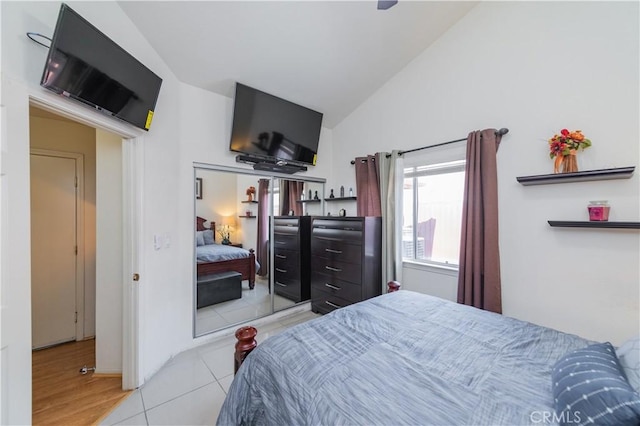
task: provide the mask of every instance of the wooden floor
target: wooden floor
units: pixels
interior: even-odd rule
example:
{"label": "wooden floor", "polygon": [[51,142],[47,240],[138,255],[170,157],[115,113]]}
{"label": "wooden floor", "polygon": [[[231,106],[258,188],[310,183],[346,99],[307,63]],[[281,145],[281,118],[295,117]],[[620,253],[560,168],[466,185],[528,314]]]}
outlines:
{"label": "wooden floor", "polygon": [[94,377],[92,372],[83,375],[78,372],[82,366],[95,367],[95,339],[78,342],[72,342],[46,349],[34,351],[32,355],[33,404],[32,425],[91,425],[103,418],[115,408],[130,392],[122,390],[121,377]]}

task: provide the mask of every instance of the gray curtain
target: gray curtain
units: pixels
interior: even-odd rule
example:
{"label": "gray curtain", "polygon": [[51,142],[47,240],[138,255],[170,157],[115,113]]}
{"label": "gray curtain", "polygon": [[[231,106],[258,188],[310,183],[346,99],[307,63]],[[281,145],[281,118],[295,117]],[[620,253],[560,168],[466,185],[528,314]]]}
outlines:
{"label": "gray curtain", "polygon": [[463,204],[457,302],[497,313],[502,313],[501,300],[500,262],[499,257],[498,224],[497,151],[502,137],[494,129],[487,129],[472,132],[468,135],[466,157],[464,198]]}
{"label": "gray curtain", "polygon": [[355,157],[356,190],[357,196],[357,216],[374,216],[378,217],[382,216],[380,194],[380,178],[378,164],[379,157],[377,153],[375,156],[369,155],[366,157]]}
{"label": "gray curtain", "polygon": [[388,159],[386,153],[376,153],[380,179],[380,190],[382,225],[382,293],[387,293],[387,282],[392,281],[402,282],[402,255],[401,251],[402,219],[401,209],[402,205],[403,169],[403,162],[398,150],[394,150]]}
{"label": "gray curtain", "polygon": [[259,179],[258,184],[257,199],[258,203],[257,226],[257,240],[256,259],[260,265],[257,275],[262,276],[267,276],[269,271],[269,250],[268,246],[269,232],[269,179]]}

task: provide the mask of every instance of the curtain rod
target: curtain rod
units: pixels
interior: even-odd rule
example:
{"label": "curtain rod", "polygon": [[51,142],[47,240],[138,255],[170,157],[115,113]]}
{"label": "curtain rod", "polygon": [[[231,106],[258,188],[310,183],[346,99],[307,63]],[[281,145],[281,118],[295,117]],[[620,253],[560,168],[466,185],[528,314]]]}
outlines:
{"label": "curtain rod", "polygon": [[[468,138],[462,138],[437,144],[408,150],[398,152],[399,156],[400,155],[426,149],[438,147],[458,142],[466,141]],[[509,129],[505,128],[501,128],[494,133],[497,135],[502,136],[508,133]],[[392,156],[388,153],[385,157],[389,158]],[[351,160],[351,164],[355,164],[355,160]]]}

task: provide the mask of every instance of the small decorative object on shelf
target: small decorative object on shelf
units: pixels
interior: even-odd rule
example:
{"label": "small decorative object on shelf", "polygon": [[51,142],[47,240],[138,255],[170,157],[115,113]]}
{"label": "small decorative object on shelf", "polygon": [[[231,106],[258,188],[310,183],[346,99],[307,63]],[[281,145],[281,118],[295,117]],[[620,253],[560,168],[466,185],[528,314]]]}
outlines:
{"label": "small decorative object on shelf", "polygon": [[314,195],[313,199],[315,200],[319,200],[318,193],[317,189],[314,194]]}
{"label": "small decorative object on shelf", "polygon": [[312,191],[310,188],[308,194],[308,199],[311,200],[312,198]]}
{"label": "small decorative object on shelf", "polygon": [[353,188],[350,188],[349,191],[349,197],[353,197]]}
{"label": "small decorative object on shelf", "polygon": [[340,197],[343,198],[344,198],[344,186],[341,186],[340,189]]}
{"label": "small decorative object on shelf", "polygon": [[340,209],[339,212],[339,216],[344,217],[346,216],[346,210],[344,209]]}
{"label": "small decorative object on shelf", "polygon": [[253,196],[254,196],[256,192],[256,188],[254,186],[250,186],[246,191],[246,194],[248,198],[247,201],[253,201]]}
{"label": "small decorative object on shelf", "polygon": [[609,217],[610,207],[605,199],[600,201],[590,201],[588,206],[589,218],[590,221],[608,221]]}
{"label": "small decorative object on shelf", "polygon": [[305,200],[305,195],[303,191],[301,194],[301,200]]}
{"label": "small decorative object on shelf", "polygon": [[248,210],[245,212],[246,216],[247,217],[248,217],[252,216],[252,212],[249,210]]}
{"label": "small decorative object on shelf", "polygon": [[572,132],[566,129],[561,129],[560,135],[556,134],[548,141],[550,149],[549,155],[551,159],[555,158],[554,165],[554,173],[569,173],[578,172],[578,168],[576,155],[578,150],[587,148],[591,145],[591,141],[582,134],[581,130],[576,130]]}
{"label": "small decorative object on shelf", "polygon": [[330,192],[329,198],[335,198],[333,191],[333,189],[331,189]]}

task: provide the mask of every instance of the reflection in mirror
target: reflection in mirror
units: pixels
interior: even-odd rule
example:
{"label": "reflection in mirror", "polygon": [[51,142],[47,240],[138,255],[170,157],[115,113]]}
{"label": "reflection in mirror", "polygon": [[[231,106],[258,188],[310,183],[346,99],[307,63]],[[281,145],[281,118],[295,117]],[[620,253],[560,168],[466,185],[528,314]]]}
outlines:
{"label": "reflection in mirror", "polygon": [[[259,250],[257,246],[259,203],[257,197],[258,177],[242,173],[203,169],[196,169],[196,178],[200,180],[200,197],[195,199],[196,229],[196,293],[195,336],[200,335],[273,313],[268,276],[260,269],[263,265],[268,266],[268,255],[265,251],[266,247]],[[263,263],[258,260],[261,255],[267,260]],[[265,207],[269,206],[267,197]]]}
{"label": "reflection in mirror", "polygon": [[194,335],[198,336],[255,319],[309,300],[310,296],[310,216],[323,214],[324,183],[289,179],[280,179],[236,171],[196,168],[195,237],[196,277]]}
{"label": "reflection in mirror", "polygon": [[324,183],[308,182],[291,179],[274,179],[273,216],[273,231],[274,269],[273,273],[274,291],[274,310],[283,309],[297,303],[310,300],[310,287],[311,283],[310,268],[310,246],[311,216],[322,215],[323,204],[321,197],[324,191]]}

